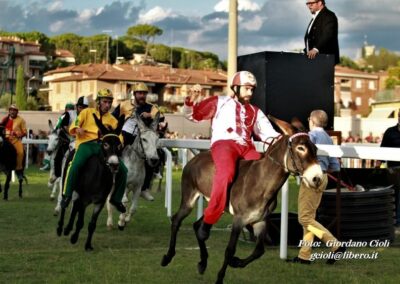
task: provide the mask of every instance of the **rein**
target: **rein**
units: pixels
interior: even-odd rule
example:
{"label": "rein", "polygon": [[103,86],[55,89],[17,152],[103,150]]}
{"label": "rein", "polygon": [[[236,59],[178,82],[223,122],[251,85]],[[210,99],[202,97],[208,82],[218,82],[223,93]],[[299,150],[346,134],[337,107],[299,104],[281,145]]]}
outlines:
{"label": "rein", "polygon": [[[284,169],[285,171],[290,173],[291,175],[296,176],[302,177],[301,172],[303,171],[302,166],[298,167],[295,161],[293,151],[292,142],[294,138],[302,136],[309,136],[308,133],[303,132],[299,132],[292,135],[288,138],[287,149],[288,147],[289,154],[291,159],[292,159],[295,170],[293,171],[288,168],[287,164],[289,163],[287,161],[288,157],[287,155],[286,160],[284,164],[281,163],[275,160],[271,155],[275,149],[270,151],[270,147],[267,151],[266,154],[271,161]],[[268,145],[275,144],[278,137],[278,139],[283,136],[281,135],[276,138],[273,138],[272,142],[269,143],[265,142],[263,143]]]}

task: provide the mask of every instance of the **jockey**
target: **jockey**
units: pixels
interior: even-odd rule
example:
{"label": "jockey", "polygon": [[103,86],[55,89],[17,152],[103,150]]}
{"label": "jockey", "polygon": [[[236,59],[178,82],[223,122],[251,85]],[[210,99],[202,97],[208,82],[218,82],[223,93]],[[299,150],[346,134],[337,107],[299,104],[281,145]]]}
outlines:
{"label": "jockey", "polygon": [[[88,101],[86,97],[82,96],[78,98],[78,100],[75,106],[76,111],[73,104],[69,103],[65,106],[65,111],[58,121],[55,129],[63,129],[68,135],[70,126],[82,110],[88,107]],[[52,184],[57,178],[57,176],[61,176],[61,172],[62,162],[64,156],[62,152],[59,150],[54,158],[54,161],[50,163],[51,165],[51,171],[52,175],[49,181]],[[70,136],[70,144],[69,148],[71,152],[74,147],[75,140],[73,136]]]}
{"label": "jockey", "polygon": [[[82,96],[80,97],[79,97],[77,102],[75,106],[71,103],[67,103],[65,107],[65,111],[61,117],[59,119],[56,126],[56,129],[60,128],[64,128],[68,134],[69,128],[72,123],[83,109],[87,108],[89,104],[87,98],[83,96]],[[75,109],[76,106],[76,111]]]}
{"label": "jockey", "polygon": [[68,128],[70,124],[74,121],[76,117],[76,113],[74,104],[72,103],[67,103],[65,106],[65,110],[63,114],[60,116],[58,120],[55,128],[57,129],[62,128],[68,133]]}
{"label": "jockey", "polygon": [[[126,120],[124,125],[122,129],[122,133],[124,140],[124,145],[131,145],[134,141],[136,137],[137,133],[137,124],[135,116],[140,116],[146,126],[150,125],[159,112],[159,110],[157,106],[146,102],[146,98],[149,91],[147,85],[141,82],[134,86],[132,95],[130,101],[123,102],[114,110],[113,114],[116,118],[122,115],[125,115]],[[151,181],[151,177],[153,174],[153,169],[146,164],[146,174],[145,183],[142,187],[141,193],[141,197],[149,201],[153,201],[154,197],[150,194],[149,185],[146,179]]]}
{"label": "jockey", "polygon": [[[101,137],[99,137],[99,130],[92,115],[94,114],[101,120],[105,127],[116,129],[118,122],[109,112],[113,99],[113,95],[111,91],[107,89],[101,89],[97,95],[97,108],[87,108],[81,111],[73,124],[71,125],[69,130],[70,134],[76,136],[76,144],[75,146],[76,152],[72,161],[67,171],[66,183],[64,189],[63,199],[61,205],[65,209],[68,205],[71,199],[73,190],[76,186],[79,173],[89,157],[93,155],[99,155],[101,152],[101,147],[98,142]],[[115,191],[109,200],[121,213],[125,213],[126,210],[121,201],[126,187],[127,169],[121,160],[115,182]]]}
{"label": "jockey", "polygon": [[18,115],[19,109],[15,104],[11,104],[9,108],[9,114],[2,119],[1,123],[5,128],[5,136],[8,141],[13,145],[16,150],[17,155],[16,168],[15,170],[19,180],[23,178],[23,166],[24,148],[22,142],[22,138],[26,136],[27,132],[25,119]]}
{"label": "jockey", "polygon": [[273,137],[278,137],[279,133],[275,131],[270,122],[263,112],[249,102],[257,85],[256,79],[253,74],[247,71],[241,71],[234,74],[230,81],[230,87],[233,92],[231,96],[214,96],[204,99],[201,94],[195,90],[185,99],[184,108],[186,118],[192,121],[196,122],[208,119],[212,119],[211,153],[215,168],[210,199],[202,220],[198,228],[195,228],[197,237],[201,240],[208,239],[212,225],[215,224],[223,213],[226,205],[227,191],[235,175],[237,161],[242,158],[246,160],[258,160],[261,154],[256,151],[252,138],[253,133],[263,140]]}

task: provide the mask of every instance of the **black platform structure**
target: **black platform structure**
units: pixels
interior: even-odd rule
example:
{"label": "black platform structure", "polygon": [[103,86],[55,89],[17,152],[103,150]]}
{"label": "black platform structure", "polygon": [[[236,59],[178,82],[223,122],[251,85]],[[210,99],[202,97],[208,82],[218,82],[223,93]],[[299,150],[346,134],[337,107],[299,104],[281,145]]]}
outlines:
{"label": "black platform structure", "polygon": [[289,123],[294,116],[301,120],[304,126],[308,127],[307,119],[311,111],[317,109],[322,109],[328,114],[329,120],[326,130],[333,130],[334,108],[334,56],[330,55],[319,55],[313,60],[308,59],[304,54],[281,52],[271,52],[267,51],[258,53],[240,56],[238,58],[238,71],[246,70],[252,72],[256,77],[258,85],[252,99],[252,103],[259,107],[266,114],[270,114]]}

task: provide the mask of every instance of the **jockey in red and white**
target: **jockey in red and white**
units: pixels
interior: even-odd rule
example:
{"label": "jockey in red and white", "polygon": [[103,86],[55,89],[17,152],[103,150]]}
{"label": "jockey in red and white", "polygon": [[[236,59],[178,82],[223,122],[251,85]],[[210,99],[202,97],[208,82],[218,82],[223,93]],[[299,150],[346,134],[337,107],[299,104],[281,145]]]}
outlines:
{"label": "jockey in red and white", "polygon": [[263,112],[255,106],[249,103],[257,84],[256,80],[253,74],[247,71],[241,71],[234,74],[230,82],[230,87],[234,93],[230,96],[215,96],[204,99],[200,93],[192,92],[185,100],[184,109],[186,117],[190,120],[195,122],[212,118],[211,153],[215,166],[215,171],[213,179],[212,190],[208,206],[204,212],[203,220],[196,234],[201,239],[206,240],[209,236],[211,226],[217,222],[224,211],[226,205],[227,189],[232,182],[235,175],[236,163],[238,159],[252,160],[258,160],[261,154],[256,151],[252,138],[252,134],[256,135],[262,140],[278,137],[280,134],[274,130],[269,120]]}

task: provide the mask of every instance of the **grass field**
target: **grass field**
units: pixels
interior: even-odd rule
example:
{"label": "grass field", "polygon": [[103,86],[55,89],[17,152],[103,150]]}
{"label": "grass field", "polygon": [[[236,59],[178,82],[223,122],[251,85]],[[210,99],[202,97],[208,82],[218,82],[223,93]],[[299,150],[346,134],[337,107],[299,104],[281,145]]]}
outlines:
{"label": "grass field", "polygon": [[[170,265],[166,267],[160,267],[161,258],[166,252],[169,239],[169,223],[164,206],[164,193],[154,193],[156,200],[152,203],[140,198],[138,211],[133,220],[123,232],[116,229],[109,231],[105,225],[105,211],[102,212],[93,240],[94,252],[84,252],[84,243],[87,231],[86,224],[76,245],[71,245],[68,237],[58,237],[56,233],[57,217],[53,217],[54,202],[49,202],[49,190],[46,185],[47,174],[32,166],[28,171],[29,185],[24,187],[24,199],[18,199],[17,185],[13,184],[10,193],[9,201],[0,200],[0,283],[214,283],[224,256],[224,252],[229,236],[228,226],[231,220],[229,215],[224,216],[213,231],[207,244],[210,256],[207,270],[204,275],[199,275],[196,268],[199,257],[196,240],[190,224],[195,220],[195,212],[185,220],[178,237],[177,254]],[[325,265],[325,261],[319,260],[309,266],[287,263],[279,258],[279,247],[268,247],[264,256],[242,269],[228,268],[224,283],[391,283],[400,283],[400,237],[388,248],[350,248],[353,253],[367,253],[378,252],[378,260],[343,260],[332,266]],[[173,212],[179,206],[179,170],[174,175]],[[249,255],[253,248],[253,244],[240,241],[236,253],[242,257]],[[290,208],[295,211],[297,193],[292,185]],[[292,246],[289,250],[289,257],[297,256],[298,248]],[[318,249],[314,251],[329,251],[326,249]],[[3,175],[0,180],[4,182]]]}

